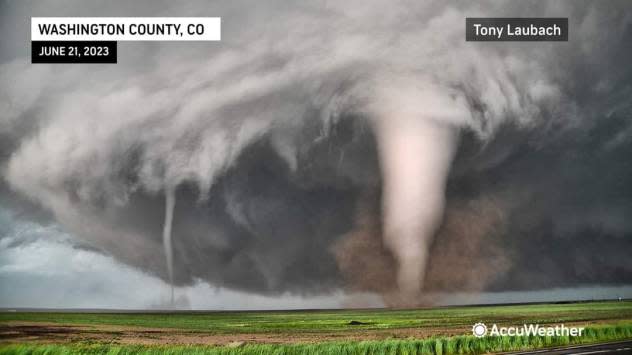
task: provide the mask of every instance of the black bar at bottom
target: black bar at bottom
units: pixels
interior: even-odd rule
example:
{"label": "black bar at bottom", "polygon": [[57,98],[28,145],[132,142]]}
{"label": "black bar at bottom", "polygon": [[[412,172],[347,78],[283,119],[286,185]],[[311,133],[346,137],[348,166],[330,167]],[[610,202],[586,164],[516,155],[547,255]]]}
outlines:
{"label": "black bar at bottom", "polygon": [[31,47],[32,63],[101,63],[110,64],[117,63],[117,41],[31,41]]}

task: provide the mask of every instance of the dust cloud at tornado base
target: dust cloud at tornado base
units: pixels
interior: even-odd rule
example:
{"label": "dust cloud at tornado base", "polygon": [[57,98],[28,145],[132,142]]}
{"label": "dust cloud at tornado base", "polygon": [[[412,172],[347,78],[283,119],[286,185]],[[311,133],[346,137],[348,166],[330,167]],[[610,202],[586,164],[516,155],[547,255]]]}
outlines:
{"label": "dust cloud at tornado base", "polygon": [[[380,292],[388,299],[394,291],[480,291],[537,289],[588,284],[629,284],[632,280],[631,249],[630,196],[626,185],[632,174],[625,162],[630,151],[632,59],[631,8],[626,2],[582,3],[490,2],[485,10],[470,4],[419,4],[405,3],[353,2],[338,4],[267,5],[257,11],[241,11],[249,4],[171,6],[172,16],[200,15],[223,16],[224,40],[215,47],[173,44],[121,45],[119,64],[90,70],[77,66],[33,66],[10,44],[3,43],[0,136],[3,206],[28,209],[55,220],[81,241],[121,261],[181,286],[199,279],[227,288],[272,295],[287,292],[302,295],[321,294],[343,289]],[[572,36],[568,43],[476,44],[463,42],[463,17],[515,15],[569,17]],[[25,2],[21,4],[3,3],[3,13],[26,17],[36,10],[72,16],[99,9],[104,15],[148,15],[146,6],[102,3],[86,10]]]}

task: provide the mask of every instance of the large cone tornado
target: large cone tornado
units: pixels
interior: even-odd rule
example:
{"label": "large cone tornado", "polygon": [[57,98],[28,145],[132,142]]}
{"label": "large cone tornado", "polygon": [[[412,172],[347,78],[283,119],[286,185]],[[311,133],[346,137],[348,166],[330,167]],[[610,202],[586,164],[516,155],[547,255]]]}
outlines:
{"label": "large cone tornado", "polygon": [[454,152],[455,140],[455,131],[453,127],[420,117],[388,117],[379,121],[377,132],[382,173],[383,177],[383,205],[384,243],[392,252],[398,264],[397,281],[402,301],[414,303],[421,290],[428,257],[428,249],[443,213],[445,183]]}

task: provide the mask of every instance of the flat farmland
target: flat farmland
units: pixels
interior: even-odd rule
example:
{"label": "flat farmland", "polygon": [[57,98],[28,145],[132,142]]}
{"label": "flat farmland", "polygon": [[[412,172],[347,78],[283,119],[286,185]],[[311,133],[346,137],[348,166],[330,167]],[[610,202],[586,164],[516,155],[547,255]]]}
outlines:
{"label": "flat farmland", "polygon": [[[0,353],[68,353],[107,353],[112,351],[126,353],[163,353],[185,348],[187,352],[198,351],[205,353],[299,353],[303,354],[329,352],[335,347],[344,353],[353,354],[371,353],[374,348],[387,353],[474,353],[626,339],[632,339],[632,301],[613,302],[588,302],[576,303],[451,307],[397,310],[353,310],[218,312],[119,312],[115,313],[95,312],[0,312]],[[586,327],[587,331],[584,337],[496,337],[474,338],[471,332],[472,325],[479,322],[504,326],[521,326],[527,324],[579,326]]]}

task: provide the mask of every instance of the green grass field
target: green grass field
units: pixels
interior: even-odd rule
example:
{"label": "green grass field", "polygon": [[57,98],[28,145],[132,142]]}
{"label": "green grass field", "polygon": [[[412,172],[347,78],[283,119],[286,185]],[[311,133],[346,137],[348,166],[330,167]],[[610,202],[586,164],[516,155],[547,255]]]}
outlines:
{"label": "green grass field", "polygon": [[[212,312],[142,313],[36,313],[6,312],[0,314],[0,322],[17,321],[31,321],[70,324],[108,324],[112,325],[183,329],[217,333],[248,333],[289,331],[290,332],[309,332],[368,329],[388,329],[422,327],[435,328],[470,326],[479,321],[508,325],[521,324],[525,322],[545,324],[553,323],[599,321],[625,319],[632,320],[632,302],[593,302],[587,303],[460,307],[404,310],[345,310],[323,311],[257,312]],[[360,325],[348,325],[351,320],[364,323]]]}
{"label": "green grass field", "polygon": [[[279,344],[264,344],[249,340],[235,348],[218,345],[187,345],[186,341],[153,344],[121,342],[118,337],[93,339],[74,338],[70,341],[51,341],[47,338],[26,340],[4,336],[0,345],[0,354],[168,354],[183,353],[228,354],[471,354],[504,351],[628,339],[632,339],[632,302],[588,302],[586,303],[456,307],[408,310],[350,310],[328,311],[252,312],[186,312],[164,313],[38,313],[6,312],[0,314],[0,324],[10,331],[18,325],[55,324],[100,329],[105,326],[116,335],[118,329],[157,329],[160,334],[230,335],[231,337],[265,335]],[[525,336],[521,337],[492,337],[476,338],[471,335],[471,326],[478,321],[489,324],[520,326],[525,323],[581,325],[587,328],[582,337]],[[372,334],[371,340],[364,340],[362,336]],[[296,341],[295,335],[300,335],[302,340]]]}

